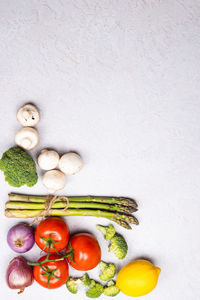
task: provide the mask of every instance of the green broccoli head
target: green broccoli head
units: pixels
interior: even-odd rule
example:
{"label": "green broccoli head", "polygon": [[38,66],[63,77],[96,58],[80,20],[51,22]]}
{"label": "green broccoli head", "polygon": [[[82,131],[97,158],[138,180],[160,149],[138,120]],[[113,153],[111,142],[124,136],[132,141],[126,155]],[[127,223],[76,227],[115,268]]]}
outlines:
{"label": "green broccoli head", "polygon": [[30,187],[36,184],[38,179],[38,176],[37,176],[35,163],[31,157],[27,152],[22,149],[18,147],[13,147],[4,152],[4,153],[0,161],[0,170],[4,171],[5,181],[7,181],[10,186],[19,187],[25,185],[29,186]]}
{"label": "green broccoli head", "polygon": [[96,226],[99,231],[102,232],[105,236],[104,235],[105,240],[109,240],[113,237],[115,233],[115,229],[113,225],[111,224],[107,226],[98,225]]}
{"label": "green broccoli head", "polygon": [[107,282],[107,287],[116,285],[115,281],[111,280]]}
{"label": "green broccoli head", "polygon": [[107,283],[107,286],[104,287],[104,289],[103,293],[107,296],[116,296],[120,291],[118,287],[117,287],[115,282],[112,280]]}
{"label": "green broccoli head", "polygon": [[81,281],[82,282],[84,286],[90,286],[91,282],[91,279],[90,279],[88,274],[86,273],[82,276]]}
{"label": "green broccoli head", "polygon": [[69,277],[69,278],[66,283],[66,286],[70,292],[76,294],[78,292],[78,288],[81,283],[85,286],[90,286],[91,281],[87,273],[86,273],[80,278],[75,278]]}
{"label": "green broccoli head", "polygon": [[69,291],[74,294],[76,294],[78,290],[78,286],[79,286],[81,282],[80,278],[75,278],[69,277],[69,278],[66,283],[66,286]]}
{"label": "green broccoli head", "polygon": [[121,234],[115,233],[115,235],[111,238],[110,242],[111,242],[109,247],[109,251],[115,254],[118,259],[123,259],[127,255],[128,247],[128,246],[125,240]]}
{"label": "green broccoli head", "polygon": [[86,293],[86,296],[92,298],[96,298],[100,297],[104,290],[104,289],[103,285],[100,284],[93,280],[91,280],[90,288],[89,289]]}
{"label": "green broccoli head", "polygon": [[109,264],[102,261],[99,264],[100,269],[101,273],[99,276],[99,277],[102,281],[106,281],[111,279],[115,276],[116,268],[114,264],[110,263]]}

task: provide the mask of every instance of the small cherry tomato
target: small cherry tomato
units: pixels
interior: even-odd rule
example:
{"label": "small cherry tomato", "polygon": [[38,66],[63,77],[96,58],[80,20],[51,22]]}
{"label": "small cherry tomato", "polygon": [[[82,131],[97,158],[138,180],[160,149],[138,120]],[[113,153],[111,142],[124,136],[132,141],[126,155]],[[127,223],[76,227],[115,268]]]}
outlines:
{"label": "small cherry tomato", "polygon": [[61,251],[66,248],[67,245],[69,240],[69,235],[70,235],[68,226],[67,225],[64,220],[58,217],[52,217],[41,221],[38,225],[35,232],[35,241],[40,249],[41,249],[46,252],[48,252],[50,246],[50,253],[60,252]]}
{"label": "small cherry tomato", "polygon": [[90,234],[86,233],[80,233],[73,235],[70,240],[70,242],[67,248],[66,253],[70,253],[68,257],[67,258],[70,264],[74,269],[84,271],[90,270],[96,267],[99,263],[101,259],[101,249],[98,242],[94,236]]}
{"label": "small cherry tomato", "polygon": [[[58,261],[51,261],[41,264],[41,266],[38,265],[34,266],[33,271],[34,279],[42,286],[49,289],[54,289],[59,287],[63,285],[67,280],[69,276],[68,265],[67,261],[65,259]],[[57,254],[50,254],[49,256],[49,260],[59,259],[63,257],[62,256]],[[36,262],[40,262],[46,259],[47,255],[46,255],[42,257]]]}

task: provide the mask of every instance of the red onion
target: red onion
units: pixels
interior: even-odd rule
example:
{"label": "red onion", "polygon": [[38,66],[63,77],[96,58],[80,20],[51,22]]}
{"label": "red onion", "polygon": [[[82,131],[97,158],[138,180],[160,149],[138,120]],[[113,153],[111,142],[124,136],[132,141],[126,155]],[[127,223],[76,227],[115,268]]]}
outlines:
{"label": "red onion", "polygon": [[20,223],[9,229],[7,236],[7,241],[12,250],[13,250],[18,253],[24,253],[30,250],[33,246],[35,241],[34,240],[34,235],[32,227],[25,223]]}
{"label": "red onion", "polygon": [[20,289],[20,292],[19,290],[18,294],[23,292],[26,287],[30,286],[33,282],[33,274],[32,267],[28,265],[26,260],[23,257],[19,256],[11,260],[8,266],[6,274],[6,279],[8,286],[12,289]]}

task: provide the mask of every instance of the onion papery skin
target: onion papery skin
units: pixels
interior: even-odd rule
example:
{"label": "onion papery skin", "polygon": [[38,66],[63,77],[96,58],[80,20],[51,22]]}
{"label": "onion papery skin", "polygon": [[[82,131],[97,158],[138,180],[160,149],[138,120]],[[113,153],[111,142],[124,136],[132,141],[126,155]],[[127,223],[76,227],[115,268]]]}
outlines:
{"label": "onion papery skin", "polygon": [[12,250],[18,253],[24,253],[30,250],[33,246],[35,242],[33,228],[26,223],[18,223],[18,224],[10,228],[7,235],[7,240],[8,244]]}
{"label": "onion papery skin", "polygon": [[10,289],[17,289],[21,290],[17,293],[20,293],[24,291],[24,289],[32,284],[34,280],[33,275],[33,271],[32,267],[28,265],[26,260],[23,257],[19,256],[11,260],[8,266],[6,274],[6,281]]}

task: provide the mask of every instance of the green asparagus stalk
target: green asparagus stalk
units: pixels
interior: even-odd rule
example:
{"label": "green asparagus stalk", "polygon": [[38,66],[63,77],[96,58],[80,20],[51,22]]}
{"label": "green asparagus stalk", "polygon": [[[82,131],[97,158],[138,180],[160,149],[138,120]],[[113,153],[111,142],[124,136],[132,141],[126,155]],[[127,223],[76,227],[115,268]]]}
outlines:
{"label": "green asparagus stalk", "polygon": [[[116,205],[111,205],[102,203],[90,202],[82,203],[84,202],[69,202],[68,206],[67,203],[63,201],[64,202],[59,201],[61,202],[55,202],[52,206],[51,208],[59,209],[63,209],[67,207],[70,208],[82,208],[87,209],[85,208],[100,209],[120,212],[131,213],[136,211],[138,210],[133,207],[124,206]],[[11,209],[18,209],[43,210],[45,209],[45,205],[44,203],[22,202],[15,201],[11,201],[6,203],[5,207]]]}
{"label": "green asparagus stalk", "polygon": [[[70,201],[75,202],[91,202],[109,204],[113,204],[127,206],[134,207],[136,210],[137,208],[137,203],[132,199],[121,197],[112,197],[92,196],[69,196],[66,198]],[[7,196],[9,196],[9,200],[14,201],[27,202],[44,203],[46,200],[47,196],[24,195],[19,194],[12,193]],[[56,201],[60,201],[59,199]]]}
{"label": "green asparagus stalk", "polygon": [[[130,215],[125,215],[125,214],[106,211],[97,210],[85,209],[69,209],[65,210],[59,209],[51,209],[50,211],[50,215],[53,216],[85,216],[102,217],[106,218],[114,222],[127,229],[131,229],[130,225],[127,223],[131,223],[136,225],[138,224],[138,220],[134,217]],[[10,209],[6,209],[5,212],[5,216],[11,218],[34,218],[38,216],[42,216],[45,215],[45,212],[40,210],[22,210]]]}

